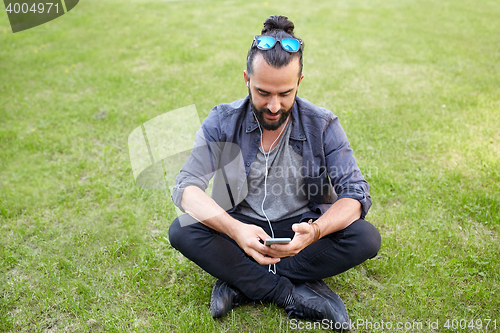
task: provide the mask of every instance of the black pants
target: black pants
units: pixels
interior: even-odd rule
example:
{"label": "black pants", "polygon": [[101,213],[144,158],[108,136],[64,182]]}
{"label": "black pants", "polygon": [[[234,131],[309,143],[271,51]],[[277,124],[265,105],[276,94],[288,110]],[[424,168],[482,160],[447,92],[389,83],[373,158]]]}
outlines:
{"label": "black pants", "polygon": [[[239,289],[248,297],[255,300],[263,300],[279,302],[290,292],[293,282],[301,282],[317,280],[339,274],[375,256],[379,250],[381,242],[381,238],[377,229],[367,221],[359,219],[344,229],[326,236],[307,247],[293,257],[282,258],[276,266],[276,275],[268,271],[268,265],[260,265],[250,257],[227,235],[216,231],[198,222],[182,227],[176,218],[169,228],[169,237],[171,245],[211,275]],[[275,237],[288,237],[293,238],[294,234],[291,228],[292,224],[299,222],[300,216],[272,223]],[[267,221],[261,221],[238,214],[230,214],[241,222],[260,226],[271,236],[270,228]]]}

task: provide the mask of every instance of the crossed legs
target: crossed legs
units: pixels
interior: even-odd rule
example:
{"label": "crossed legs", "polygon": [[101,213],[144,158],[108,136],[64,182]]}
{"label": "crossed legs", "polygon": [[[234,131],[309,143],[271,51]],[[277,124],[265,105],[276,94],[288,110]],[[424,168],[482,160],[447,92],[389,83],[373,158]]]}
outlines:
{"label": "crossed legs", "polygon": [[[243,250],[229,237],[193,220],[194,223],[181,227],[178,218],[169,227],[169,238],[172,246],[211,275],[237,288],[249,298],[254,300],[279,301],[289,293],[294,283],[319,280],[339,274],[375,256],[379,250],[381,241],[379,232],[372,224],[361,219],[354,222],[347,228],[326,236],[309,246],[293,257],[283,258],[276,266],[276,274],[269,272],[268,267],[259,264],[245,254]],[[288,237],[293,238],[292,224],[299,222],[301,217],[297,217],[272,223],[275,237]],[[270,235],[268,223],[237,214],[230,214],[235,218],[245,223],[251,223],[262,227]]]}

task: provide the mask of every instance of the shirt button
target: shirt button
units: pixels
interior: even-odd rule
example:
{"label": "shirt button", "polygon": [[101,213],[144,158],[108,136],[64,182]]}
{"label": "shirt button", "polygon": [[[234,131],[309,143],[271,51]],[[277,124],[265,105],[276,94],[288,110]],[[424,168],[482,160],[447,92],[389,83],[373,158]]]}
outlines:
{"label": "shirt button", "polygon": [[247,128],[247,131],[250,131],[251,129],[251,127],[249,125]]}
{"label": "shirt button", "polygon": [[257,142],[260,140],[257,138],[255,138],[254,141]]}
{"label": "shirt button", "polygon": [[304,139],[305,138],[304,135],[301,134],[299,137],[300,139]]}
{"label": "shirt button", "polygon": [[250,166],[250,162],[247,162],[246,165],[249,166]]}

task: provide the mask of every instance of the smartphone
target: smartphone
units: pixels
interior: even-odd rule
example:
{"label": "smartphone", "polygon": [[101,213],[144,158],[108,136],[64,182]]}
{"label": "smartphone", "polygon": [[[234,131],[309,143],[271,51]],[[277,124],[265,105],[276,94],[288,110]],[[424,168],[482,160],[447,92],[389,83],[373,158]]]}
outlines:
{"label": "smartphone", "polygon": [[273,244],[286,244],[290,243],[291,239],[289,238],[269,238],[265,240],[264,245],[269,246]]}

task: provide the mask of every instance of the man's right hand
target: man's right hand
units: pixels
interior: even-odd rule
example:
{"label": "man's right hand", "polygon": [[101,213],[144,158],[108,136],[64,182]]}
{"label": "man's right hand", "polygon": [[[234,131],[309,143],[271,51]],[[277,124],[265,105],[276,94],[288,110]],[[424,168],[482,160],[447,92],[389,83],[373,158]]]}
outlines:
{"label": "man's right hand", "polygon": [[263,251],[268,251],[267,247],[263,244],[264,240],[270,237],[262,228],[254,225],[247,224],[240,222],[238,226],[233,231],[231,236],[244,251],[248,255],[255,259],[258,263],[264,265],[275,264],[279,262],[281,258],[276,258],[270,257],[263,253]]}

